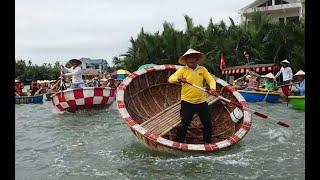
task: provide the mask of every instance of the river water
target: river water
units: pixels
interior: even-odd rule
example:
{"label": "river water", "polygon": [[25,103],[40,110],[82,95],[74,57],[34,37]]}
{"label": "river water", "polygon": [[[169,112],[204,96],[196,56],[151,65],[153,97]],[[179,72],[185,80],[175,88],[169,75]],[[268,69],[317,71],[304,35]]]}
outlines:
{"label": "river water", "polygon": [[94,180],[103,179],[147,179],[234,179],[305,179],[305,113],[288,107],[286,103],[271,104],[267,103],[250,103],[250,108],[269,115],[278,120],[284,121],[290,124],[290,128],[284,128],[271,121],[264,120],[252,114],[253,125],[247,135],[238,143],[230,148],[210,154],[168,154],[151,150],[138,142],[124,123],[117,110],[114,102],[108,109],[100,110],[82,111],[74,113],[58,113],[50,101],[45,100],[43,104],[15,104],[15,176],[17,180],[58,179],[85,180],[90,179]]}

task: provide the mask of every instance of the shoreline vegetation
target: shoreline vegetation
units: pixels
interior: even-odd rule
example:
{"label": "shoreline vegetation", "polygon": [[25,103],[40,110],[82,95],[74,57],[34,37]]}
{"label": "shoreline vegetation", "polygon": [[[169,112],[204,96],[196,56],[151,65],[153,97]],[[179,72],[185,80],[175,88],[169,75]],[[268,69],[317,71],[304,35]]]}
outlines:
{"label": "shoreline vegetation", "polygon": [[[228,27],[224,21],[217,23],[213,23],[212,18],[209,21],[207,27],[200,25],[194,25],[192,18],[186,15],[184,16],[186,23],[186,27],[184,31],[176,30],[173,24],[168,22],[163,22],[163,30],[160,34],[159,30],[153,34],[144,32],[143,26],[136,39],[130,38],[131,47],[128,48],[127,52],[117,57],[113,57],[112,61],[114,65],[109,69],[112,71],[119,68],[123,68],[132,72],[136,70],[143,64],[178,64],[178,59],[187,49],[192,48],[205,53],[209,59],[200,64],[206,67],[212,73],[222,78],[220,67],[220,57],[222,52],[226,61],[226,67],[244,65],[247,61],[244,55],[245,50],[250,55],[249,60],[257,64],[272,63],[277,64],[284,59],[289,60],[294,71],[305,70],[305,51],[304,47],[305,41],[304,37],[305,31],[305,26],[304,21],[281,23],[272,21],[271,17],[257,12],[253,17],[249,24],[235,24],[232,18],[229,18],[230,22]],[[60,64],[58,60],[52,65],[49,63],[45,63],[41,66],[33,65],[30,60],[26,64],[26,61],[21,59],[15,61],[15,77],[19,76],[23,79],[55,79],[60,76]]]}

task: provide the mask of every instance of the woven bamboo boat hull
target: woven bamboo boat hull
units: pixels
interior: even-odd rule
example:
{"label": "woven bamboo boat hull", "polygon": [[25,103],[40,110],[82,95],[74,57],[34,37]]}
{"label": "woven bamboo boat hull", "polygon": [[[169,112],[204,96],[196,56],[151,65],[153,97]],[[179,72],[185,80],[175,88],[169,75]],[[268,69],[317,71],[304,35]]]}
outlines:
{"label": "woven bamboo boat hull", "polygon": [[114,100],[115,98],[115,90],[117,89],[113,89],[108,87],[102,88],[104,87],[83,87],[85,88],[70,89],[59,92],[53,95],[51,100],[53,104],[58,110],[63,111],[74,112],[78,110],[85,109],[92,109],[90,108],[99,109],[108,107]]}
{"label": "woven bamboo boat hull", "polygon": [[246,101],[251,102],[259,102],[263,101],[266,96],[266,102],[272,103],[276,103],[279,102],[280,93],[278,92],[270,92],[254,91],[238,90],[240,94],[244,97]]}
{"label": "woven bamboo boat hull", "polygon": [[305,111],[305,96],[288,96],[290,103],[292,106],[292,108],[300,110]]}
{"label": "woven bamboo boat hull", "polygon": [[[251,114],[246,110],[241,110],[244,116],[236,123],[232,121],[230,113],[234,111],[235,107],[231,105],[227,105],[220,101],[210,100],[209,107],[213,127],[212,142],[209,144],[204,144],[203,140],[202,125],[198,116],[195,116],[188,129],[185,143],[180,143],[175,141],[177,129],[181,119],[179,114],[180,108],[180,101],[181,85],[167,83],[169,76],[182,66],[172,65],[159,65],[151,68],[138,70],[124,80],[117,89],[117,93],[116,102],[120,113],[124,121],[129,127],[135,137],[143,144],[154,150],[169,152],[185,151],[192,152],[213,152],[230,146],[239,142],[247,133],[250,129],[251,125]],[[217,90],[223,96],[233,101],[239,102],[246,108],[248,105],[244,98],[235,89],[235,88],[219,78],[215,77],[217,84]],[[171,126],[167,126],[174,121],[179,123]],[[213,98],[208,96],[208,99]]]}
{"label": "woven bamboo boat hull", "polygon": [[43,95],[41,94],[42,95],[29,96],[25,96],[15,97],[15,104],[42,104],[43,102]]}

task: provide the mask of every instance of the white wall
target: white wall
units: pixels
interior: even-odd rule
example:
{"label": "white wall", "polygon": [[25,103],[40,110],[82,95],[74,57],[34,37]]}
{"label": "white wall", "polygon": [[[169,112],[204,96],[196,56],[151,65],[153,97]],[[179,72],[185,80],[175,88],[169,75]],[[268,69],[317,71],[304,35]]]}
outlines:
{"label": "white wall", "polygon": [[[267,14],[269,14],[272,18],[273,16],[274,21],[278,21],[280,19],[278,18],[291,17],[296,16],[300,16],[300,9],[294,9],[296,10],[291,10],[275,11]],[[243,20],[242,22],[246,21],[245,20],[245,17],[244,16],[240,18]],[[248,19],[250,19],[250,15],[249,14]]]}

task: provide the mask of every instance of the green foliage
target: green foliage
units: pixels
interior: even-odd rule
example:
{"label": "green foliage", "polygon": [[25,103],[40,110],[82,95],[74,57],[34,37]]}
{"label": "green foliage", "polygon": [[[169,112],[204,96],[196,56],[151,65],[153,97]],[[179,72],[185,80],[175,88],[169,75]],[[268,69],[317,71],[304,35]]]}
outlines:
{"label": "green foliage", "polygon": [[274,63],[278,64],[282,59],[287,59],[291,62],[293,67],[296,71],[300,69],[304,70],[305,59],[304,58],[304,22],[283,24],[276,22],[272,22],[271,17],[264,15],[260,13],[256,13],[253,18],[250,24],[236,25],[231,17],[229,28],[223,21],[214,24],[211,18],[206,28],[200,25],[196,26],[193,22],[192,18],[186,15],[184,16],[186,24],[185,31],[176,30],[172,24],[168,22],[163,22],[163,29],[162,33],[157,32],[153,34],[145,33],[142,28],[136,39],[130,38],[131,46],[125,54],[120,57],[113,58],[113,62],[116,67],[120,66],[132,71],[137,70],[141,65],[149,63],[158,64],[178,64],[178,59],[187,49],[192,48],[207,54],[208,59],[202,63],[209,71],[221,77],[221,70],[219,69],[221,52],[225,56],[227,67],[245,64],[246,60],[243,54],[244,50],[248,49],[250,56],[250,62],[254,61],[257,63]]}
{"label": "green foliage", "polygon": [[48,80],[53,79],[57,79],[60,75],[60,64],[57,60],[53,66],[49,63],[50,64],[45,63],[41,66],[36,65],[32,65],[31,61],[29,60],[27,65],[25,62],[25,60],[16,60],[15,63],[15,75],[16,77],[19,76],[24,80],[29,79],[33,79],[44,80],[44,79]]}
{"label": "green foliage", "polygon": [[[135,40],[132,36],[130,40],[131,45],[128,49],[126,53],[112,59],[114,66],[108,68],[108,73],[120,68],[124,68],[132,72],[136,70],[143,64],[178,64],[178,60],[181,55],[190,48],[195,49],[206,54],[208,59],[201,64],[211,72],[221,77],[220,62],[220,56],[222,52],[225,57],[227,67],[242,65],[246,63],[246,59],[243,55],[244,50],[248,50],[250,55],[250,60],[259,63],[273,63],[277,64],[284,59],[288,59],[291,63],[294,70],[305,69],[304,28],[304,21],[296,23],[290,23],[285,24],[277,22],[272,22],[271,17],[264,15],[260,13],[256,13],[250,23],[238,25],[230,18],[230,26],[227,26],[225,22],[213,23],[211,18],[206,27],[194,24],[192,18],[186,15],[184,16],[186,24],[185,31],[175,29],[173,24],[168,22],[163,22],[163,32],[145,33],[143,27]],[[53,79],[57,78],[60,74],[60,65],[57,61],[53,66],[50,64],[44,64],[41,66],[33,65],[29,60],[27,65],[24,60],[16,60],[15,69],[16,76],[20,75],[22,78]],[[65,67],[72,67],[68,62]]]}

